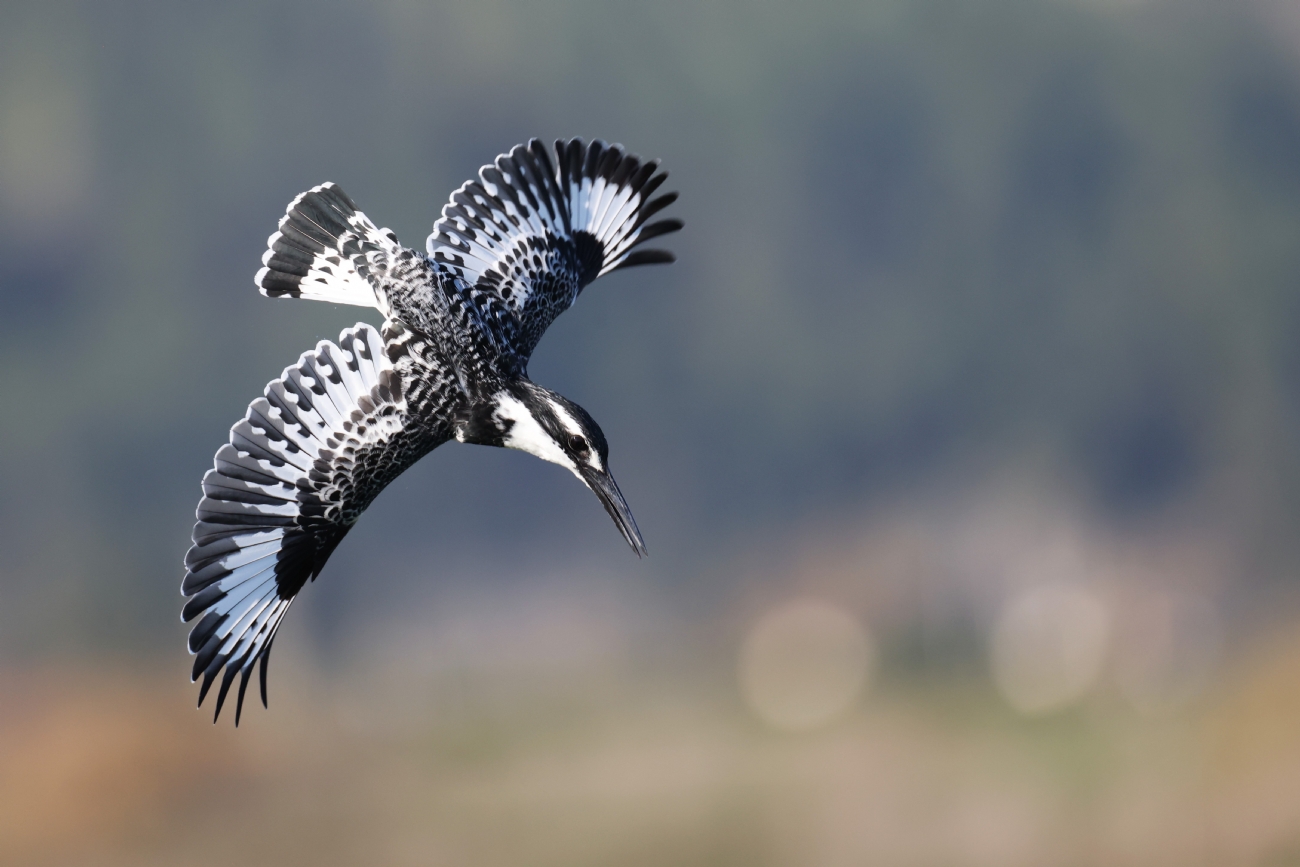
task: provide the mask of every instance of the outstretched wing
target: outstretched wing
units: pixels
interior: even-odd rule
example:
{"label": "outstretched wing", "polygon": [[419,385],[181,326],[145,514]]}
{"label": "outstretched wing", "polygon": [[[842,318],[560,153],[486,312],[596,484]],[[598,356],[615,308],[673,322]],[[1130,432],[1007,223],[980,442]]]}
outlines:
{"label": "outstretched wing", "polygon": [[454,193],[427,241],[428,256],[468,285],[469,296],[484,316],[512,316],[515,327],[501,330],[512,335],[513,351],[525,361],[550,323],[574,302],[581,289],[605,273],[634,265],[672,262],[675,257],[664,249],[634,249],[646,240],[681,229],[681,220],[646,221],[676,199],[676,192],[651,198],[667,176],[656,160],[644,162],[618,145],[609,146],[598,140],[586,145],[581,139],[555,142],[555,162],[544,145],[535,139],[502,155]]}
{"label": "outstretched wing", "polygon": [[230,442],[216,453],[214,469],[206,473],[181,593],[190,597],[181,616],[187,622],[202,616],[189,635],[189,650],[196,655],[191,679],[203,677],[199,705],[224,666],[214,722],[236,674],[241,674],[236,713],[237,726],[250,673],[259,659],[262,701],[265,705],[268,654],[280,623],[297,592],[320,572],[329,556],[373,498],[405,468],[447,438],[445,433],[412,423],[408,410],[409,390],[399,370],[407,344],[398,323],[386,323],[384,337],[364,323],[342,332],[338,346],[324,340],[270,384],[231,431]]}

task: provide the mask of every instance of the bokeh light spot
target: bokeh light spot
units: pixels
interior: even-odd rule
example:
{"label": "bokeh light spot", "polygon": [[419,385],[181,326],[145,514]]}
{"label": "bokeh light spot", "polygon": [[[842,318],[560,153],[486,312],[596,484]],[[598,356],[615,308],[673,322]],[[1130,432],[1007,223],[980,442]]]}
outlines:
{"label": "bokeh light spot", "polygon": [[995,682],[1006,700],[1019,712],[1031,715],[1049,713],[1066,707],[1080,700],[1096,682],[1105,658],[1109,634],[1109,617],[1106,608],[1094,594],[1082,587],[1060,584],[1036,586],[1012,598],[1005,606],[997,622],[992,640],[991,659]]}
{"label": "bokeh light spot", "polygon": [[744,698],[757,716],[773,727],[786,730],[809,730],[829,723],[848,709],[865,686],[874,667],[875,653],[869,634],[855,616],[841,608],[818,600],[801,599],[776,607],[758,620],[750,629],[741,648],[739,678]]}

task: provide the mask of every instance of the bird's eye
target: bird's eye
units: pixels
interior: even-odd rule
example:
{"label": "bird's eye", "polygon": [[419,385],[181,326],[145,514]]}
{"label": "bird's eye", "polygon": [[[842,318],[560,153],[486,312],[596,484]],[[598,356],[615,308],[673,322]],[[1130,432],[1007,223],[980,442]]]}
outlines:
{"label": "bird's eye", "polygon": [[581,436],[575,434],[570,436],[569,441],[570,448],[576,453],[584,453],[588,451],[588,445],[585,439]]}

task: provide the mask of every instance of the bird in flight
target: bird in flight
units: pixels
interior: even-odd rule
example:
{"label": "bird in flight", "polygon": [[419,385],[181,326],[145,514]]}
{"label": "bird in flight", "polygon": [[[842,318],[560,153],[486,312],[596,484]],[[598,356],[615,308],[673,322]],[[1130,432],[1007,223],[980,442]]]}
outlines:
{"label": "bird in flight", "polygon": [[237,674],[236,726],[252,670],[257,664],[264,707],[268,656],[283,615],[305,583],[314,578],[363,511],[389,483],[428,452],[450,440],[522,450],[569,469],[596,494],[637,556],[646,553],[642,537],[609,468],[607,440],[592,417],[575,403],[530,381],[526,365],[543,332],[593,280],[620,268],[675,260],[669,251],[639,248],[640,243],[682,228],[679,219],[651,221],[677,194],[654,195],[667,176],[658,165],[599,141],[559,140],[551,151],[536,138],[498,157],[452,195],[421,252],[402,247],[391,230],[378,228],[337,185],[326,183],[295,197],[271,238],[255,283],[265,296],[312,299],[375,308],[386,318],[379,331],[362,322],[342,332],[337,344],[324,340],[271,382],[235,425],[205,476],[182,587],[185,623],[199,618],[188,636],[195,682],[202,676],[199,706],[222,670],[214,723]]}

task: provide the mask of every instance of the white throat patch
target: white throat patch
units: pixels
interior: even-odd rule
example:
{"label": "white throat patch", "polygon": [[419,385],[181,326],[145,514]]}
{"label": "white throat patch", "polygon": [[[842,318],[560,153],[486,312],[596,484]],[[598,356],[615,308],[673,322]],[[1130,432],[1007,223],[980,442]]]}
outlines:
{"label": "white throat patch", "polygon": [[[547,461],[564,467],[578,475],[575,464],[553,439],[538,423],[522,402],[506,392],[497,396],[494,417],[500,420],[513,422],[504,437],[504,446],[527,452]],[[564,412],[558,415],[566,426],[572,422]]]}

